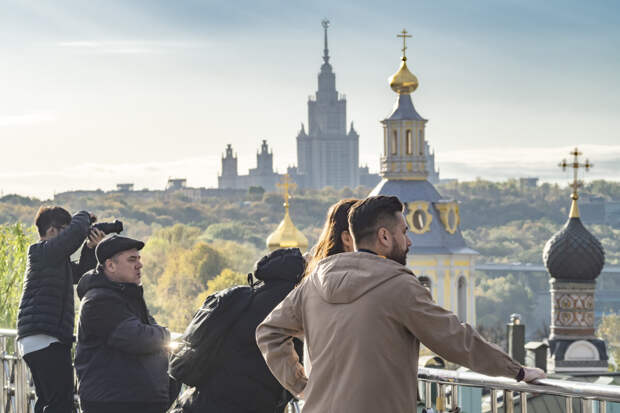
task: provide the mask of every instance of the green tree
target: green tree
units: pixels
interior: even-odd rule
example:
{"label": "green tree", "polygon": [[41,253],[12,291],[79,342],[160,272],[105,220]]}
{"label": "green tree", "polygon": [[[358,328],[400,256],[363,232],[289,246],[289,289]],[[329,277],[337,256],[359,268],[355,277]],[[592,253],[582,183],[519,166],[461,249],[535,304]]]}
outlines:
{"label": "green tree", "polygon": [[247,284],[247,276],[241,273],[228,269],[224,269],[220,274],[211,280],[208,281],[207,285],[208,289],[196,297],[195,304],[197,309],[205,300],[209,296],[227,288],[238,285],[243,285]]}
{"label": "green tree", "polygon": [[620,363],[620,315],[614,313],[610,313],[604,315],[601,319],[601,321],[597,330],[597,335],[606,341],[609,348],[609,352],[613,357],[615,364],[615,369],[618,370],[618,363]]}
{"label": "green tree", "polygon": [[9,328],[15,328],[17,312],[22,289],[22,282],[26,267],[28,245],[34,241],[34,232],[25,228],[21,223],[10,224],[0,225],[0,327]]}
{"label": "green tree", "polygon": [[503,328],[503,325],[508,322],[512,313],[518,313],[525,316],[533,310],[534,306],[534,299],[532,291],[525,281],[510,274],[508,276],[482,280],[475,290],[476,298],[476,311],[477,325],[487,329],[499,327]]}

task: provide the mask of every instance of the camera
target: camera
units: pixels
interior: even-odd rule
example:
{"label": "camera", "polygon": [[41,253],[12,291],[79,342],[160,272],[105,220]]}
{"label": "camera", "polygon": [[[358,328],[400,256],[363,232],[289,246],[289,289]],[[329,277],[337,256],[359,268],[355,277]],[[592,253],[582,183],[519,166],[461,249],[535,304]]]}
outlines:
{"label": "camera", "polygon": [[120,220],[116,220],[113,222],[105,222],[97,223],[92,225],[91,228],[96,228],[106,234],[115,233],[120,234],[123,230],[123,224]]}

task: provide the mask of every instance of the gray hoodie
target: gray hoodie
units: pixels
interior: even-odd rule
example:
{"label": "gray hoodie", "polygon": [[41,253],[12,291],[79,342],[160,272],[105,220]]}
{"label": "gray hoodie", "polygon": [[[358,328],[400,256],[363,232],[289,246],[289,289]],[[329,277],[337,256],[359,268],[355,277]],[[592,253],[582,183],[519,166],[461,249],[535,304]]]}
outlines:
{"label": "gray hoodie", "polygon": [[[305,400],[304,413],[351,412],[414,412],[416,401],[418,356],[420,342],[442,357],[481,373],[498,376],[516,377],[521,366],[496,346],[484,340],[471,326],[461,323],[455,315],[434,303],[428,290],[420,284],[410,269],[390,259],[364,252],[354,252],[334,255],[321,261],[314,272],[277,307],[272,312],[257,329],[257,343],[272,373],[285,387],[295,394],[303,393]],[[292,346],[292,337],[304,338],[307,343],[312,370],[308,378]]]}

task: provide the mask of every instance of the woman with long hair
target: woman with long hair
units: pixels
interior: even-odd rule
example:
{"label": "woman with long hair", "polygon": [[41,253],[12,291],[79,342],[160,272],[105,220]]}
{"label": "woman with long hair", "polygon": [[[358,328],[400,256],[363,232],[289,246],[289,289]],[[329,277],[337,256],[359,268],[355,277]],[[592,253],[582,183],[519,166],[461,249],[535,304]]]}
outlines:
{"label": "woman with long hair", "polygon": [[348,229],[348,214],[352,205],[359,200],[350,198],[341,200],[331,206],[328,211],[326,220],[321,234],[317,243],[313,249],[306,269],[305,276],[311,274],[321,260],[332,255],[344,252],[354,252],[353,241]]}

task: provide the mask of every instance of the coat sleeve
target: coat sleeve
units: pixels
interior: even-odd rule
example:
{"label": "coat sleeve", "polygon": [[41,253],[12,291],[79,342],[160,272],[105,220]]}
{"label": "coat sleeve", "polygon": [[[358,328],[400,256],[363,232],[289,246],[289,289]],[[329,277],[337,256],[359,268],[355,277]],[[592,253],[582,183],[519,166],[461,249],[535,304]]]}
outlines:
{"label": "coat sleeve", "polygon": [[88,234],[90,226],[90,216],[88,212],[84,211],[80,211],[72,217],[70,224],[55,237],[49,240],[40,243],[40,252],[46,262],[58,262],[66,259],[78,249]]}
{"label": "coat sleeve", "polygon": [[95,269],[97,262],[95,254],[95,250],[88,247],[85,241],[81,249],[79,261],[71,263],[72,269],[73,283],[77,284],[85,272]]}
{"label": "coat sleeve", "polygon": [[100,337],[110,346],[129,353],[138,354],[147,354],[165,350],[166,346],[169,342],[170,332],[164,327],[144,323],[129,310],[121,299],[110,295],[101,294],[93,297],[85,298],[81,308],[80,323],[89,333]]}
{"label": "coat sleeve", "polygon": [[288,390],[295,395],[301,394],[306,386],[307,378],[294,344],[294,338],[302,339],[304,333],[301,312],[301,300],[303,285],[294,289],[266,318],[257,328],[256,333],[257,343],[270,370],[276,379]]}
{"label": "coat sleeve", "polygon": [[405,285],[399,285],[400,297],[396,302],[398,307],[399,317],[403,322],[406,328],[433,352],[446,359],[480,373],[493,376],[502,376],[515,378],[522,366],[510,357],[497,346],[487,341],[469,324],[461,323],[455,314],[434,303],[430,293],[415,277],[408,275],[401,279]]}

